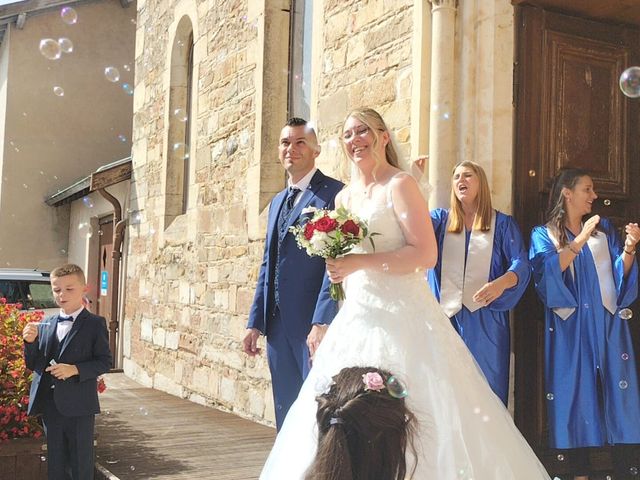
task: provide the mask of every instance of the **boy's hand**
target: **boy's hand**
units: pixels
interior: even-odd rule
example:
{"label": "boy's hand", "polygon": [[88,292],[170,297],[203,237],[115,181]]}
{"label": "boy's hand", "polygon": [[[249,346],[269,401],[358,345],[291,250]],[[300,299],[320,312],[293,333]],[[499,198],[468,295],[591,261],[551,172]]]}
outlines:
{"label": "boy's hand", "polygon": [[23,330],[22,334],[23,336],[23,340],[28,343],[33,343],[38,335],[38,322],[31,322],[26,324]]}
{"label": "boy's hand", "polygon": [[60,380],[65,380],[75,375],[79,374],[77,367],[73,365],[61,363],[57,363],[46,368],[45,371],[49,372],[51,375]]}

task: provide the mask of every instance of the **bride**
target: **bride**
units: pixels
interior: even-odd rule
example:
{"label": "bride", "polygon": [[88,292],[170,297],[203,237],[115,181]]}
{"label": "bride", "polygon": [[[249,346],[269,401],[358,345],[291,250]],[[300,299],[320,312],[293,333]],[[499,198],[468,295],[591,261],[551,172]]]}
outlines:
{"label": "bride", "polygon": [[437,247],[427,205],[415,180],[398,168],[398,158],[383,118],[373,109],[358,109],[349,114],[343,126],[343,148],[352,165],[352,182],[336,197],[336,206],[342,205],[368,223],[369,231],[378,233],[374,252],[367,240],[340,259],[327,259],[327,270],[332,282],[345,282],[346,299],[315,355],[313,367],[286,419],[260,476],[264,480],[302,480],[315,455],[317,442],[316,397],[327,390],[331,380],[343,367],[372,365],[393,372],[407,388],[407,405],[419,420],[415,443],[418,458],[409,459],[408,466],[416,464],[414,480],[444,479],[449,480],[518,480],[549,479],[547,473],[513,423],[502,403],[493,393],[468,351],[431,293],[424,277],[425,269],[433,267],[437,256]]}

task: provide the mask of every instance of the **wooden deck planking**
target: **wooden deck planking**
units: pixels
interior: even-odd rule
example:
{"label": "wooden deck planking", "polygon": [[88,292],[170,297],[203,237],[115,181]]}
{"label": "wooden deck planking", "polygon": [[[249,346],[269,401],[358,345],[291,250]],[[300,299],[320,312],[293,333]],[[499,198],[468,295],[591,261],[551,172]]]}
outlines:
{"label": "wooden deck planking", "polygon": [[257,478],[275,438],[275,430],[215,409],[195,404],[159,391],[143,387],[121,374],[109,374],[106,378],[108,388],[100,397],[103,413],[96,418],[96,430],[98,434],[97,462],[122,480],[173,479],[253,480]]}

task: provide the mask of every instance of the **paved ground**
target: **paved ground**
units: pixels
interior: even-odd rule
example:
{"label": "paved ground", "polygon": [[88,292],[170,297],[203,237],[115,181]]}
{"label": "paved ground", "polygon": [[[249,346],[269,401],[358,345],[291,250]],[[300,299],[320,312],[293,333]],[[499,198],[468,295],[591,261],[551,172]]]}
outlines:
{"label": "paved ground", "polygon": [[248,480],[257,478],[275,437],[275,430],[218,410],[201,406],[156,390],[143,387],[120,373],[107,374],[106,380],[108,389],[99,396],[103,413],[96,418],[98,478],[114,480],[181,479]]}

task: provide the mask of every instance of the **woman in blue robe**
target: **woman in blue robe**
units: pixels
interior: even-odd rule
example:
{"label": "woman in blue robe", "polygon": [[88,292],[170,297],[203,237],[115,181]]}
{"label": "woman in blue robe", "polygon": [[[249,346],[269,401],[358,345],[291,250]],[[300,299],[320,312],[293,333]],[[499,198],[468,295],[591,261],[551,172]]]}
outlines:
{"label": "woman in blue robe", "polygon": [[[546,225],[536,226],[532,232],[530,255],[536,289],[545,307],[545,378],[550,447],[560,449],[580,449],[599,446],[640,443],[640,399],[635,359],[627,319],[630,313],[628,307],[637,297],[638,270],[635,260],[635,249],[640,237],[640,230],[635,223],[627,225],[624,247],[609,220],[595,215],[587,219],[596,198],[591,177],[581,168],[562,169],[555,178],[550,194]],[[569,454],[582,459],[576,462],[575,478],[588,478],[588,456],[585,450],[576,450]],[[616,478],[628,478],[629,469],[640,468],[639,461]],[[616,461],[616,452],[624,450],[614,448],[614,464],[620,465],[624,460]]]}
{"label": "woman in blue robe", "polygon": [[432,211],[431,215],[438,245],[438,260],[435,268],[428,271],[428,279],[431,289],[479,365],[495,394],[507,405],[508,397],[510,354],[510,339],[509,310],[513,308],[522,296],[530,279],[530,267],[520,231],[513,218],[492,208],[489,186],[484,170],[474,162],[466,161],[456,165],[453,172],[450,210],[438,209]]}

